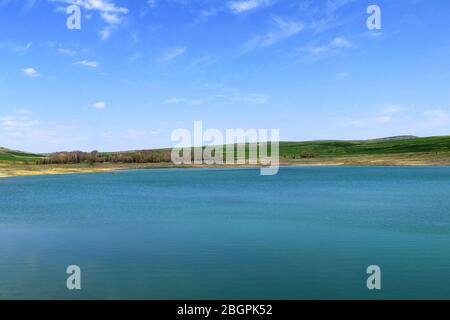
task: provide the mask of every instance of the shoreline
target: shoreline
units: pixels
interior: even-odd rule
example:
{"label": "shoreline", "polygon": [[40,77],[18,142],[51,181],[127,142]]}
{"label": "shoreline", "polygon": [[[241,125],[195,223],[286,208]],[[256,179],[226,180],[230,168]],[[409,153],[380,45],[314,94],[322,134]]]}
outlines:
{"label": "shoreline", "polygon": [[[261,168],[257,165],[187,165],[181,166],[170,163],[100,163],[92,165],[82,164],[42,165],[8,164],[10,163],[0,163],[0,178],[6,178],[24,176],[49,175],[92,173],[109,172],[129,170],[150,169],[177,168],[237,168]],[[348,157],[292,160],[290,159],[281,159],[279,165],[280,167],[335,166],[363,166],[372,167],[376,166],[395,167],[405,166],[408,167],[450,167],[450,157],[429,157],[429,155],[389,155],[380,157]]]}

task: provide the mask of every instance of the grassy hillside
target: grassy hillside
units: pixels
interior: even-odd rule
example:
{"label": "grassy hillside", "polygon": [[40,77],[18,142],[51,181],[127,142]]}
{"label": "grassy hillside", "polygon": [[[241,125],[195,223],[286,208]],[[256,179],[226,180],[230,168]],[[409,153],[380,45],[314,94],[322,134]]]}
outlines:
{"label": "grassy hillside", "polygon": [[[312,159],[353,157],[364,156],[407,155],[448,155],[450,158],[450,136],[431,137],[423,138],[408,136],[397,137],[368,140],[344,141],[318,141],[296,142],[280,142],[280,157],[283,159]],[[103,162],[136,162],[130,160],[130,157],[137,157],[145,155],[153,157],[157,156],[162,159],[155,162],[170,161],[170,149],[128,151],[111,153],[101,152],[95,156],[101,158]],[[38,160],[47,158],[42,155],[32,154],[0,148],[0,161],[5,162],[29,162],[34,163]],[[146,162],[143,157],[140,162]],[[89,157],[89,153],[84,156]]]}
{"label": "grassy hillside", "polygon": [[[412,136],[401,136],[387,138],[368,140],[342,141],[338,140],[295,142],[280,142],[280,158],[288,160],[291,159],[300,159],[341,158],[347,157],[370,156],[409,155],[435,155],[437,154],[450,156],[450,136],[420,138]],[[248,158],[248,143],[246,155]],[[269,147],[269,154],[270,152],[270,144]]]}
{"label": "grassy hillside", "polygon": [[372,140],[352,141],[323,141],[301,142],[284,142],[280,143],[280,155],[287,158],[303,156],[320,157],[337,157],[371,155],[387,155],[398,154],[421,153],[445,153],[450,152],[450,136],[421,138],[413,137],[397,137]]}
{"label": "grassy hillside", "polygon": [[34,162],[39,159],[42,159],[43,157],[44,156],[40,155],[28,153],[17,151],[11,150],[4,148],[0,148],[0,161],[5,162]]}

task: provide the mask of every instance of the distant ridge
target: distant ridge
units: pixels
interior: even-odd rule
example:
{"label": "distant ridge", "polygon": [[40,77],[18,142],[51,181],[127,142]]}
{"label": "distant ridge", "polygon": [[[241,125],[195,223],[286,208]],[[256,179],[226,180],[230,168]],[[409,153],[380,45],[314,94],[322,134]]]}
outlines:
{"label": "distant ridge", "polygon": [[396,136],[381,138],[372,139],[372,141],[391,141],[400,140],[411,139],[415,139],[419,138],[419,137],[411,135],[399,135],[401,136]]}

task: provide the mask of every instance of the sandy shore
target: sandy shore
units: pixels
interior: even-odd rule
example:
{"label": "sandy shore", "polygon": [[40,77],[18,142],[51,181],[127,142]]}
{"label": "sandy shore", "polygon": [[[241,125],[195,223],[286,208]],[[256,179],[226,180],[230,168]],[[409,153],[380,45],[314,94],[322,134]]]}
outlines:
{"label": "sandy shore", "polygon": [[68,174],[88,173],[103,172],[110,172],[118,170],[142,169],[147,168],[158,168],[165,167],[172,164],[107,164],[85,165],[80,164],[54,165],[14,165],[0,164],[0,178],[19,176],[49,175]]}

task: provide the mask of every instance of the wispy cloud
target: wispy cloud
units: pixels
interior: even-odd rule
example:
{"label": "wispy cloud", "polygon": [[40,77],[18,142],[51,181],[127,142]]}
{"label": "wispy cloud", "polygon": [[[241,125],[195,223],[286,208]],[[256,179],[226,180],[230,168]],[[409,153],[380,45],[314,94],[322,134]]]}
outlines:
{"label": "wispy cloud", "polygon": [[105,109],[106,107],[106,103],[102,101],[98,101],[100,102],[96,102],[92,104],[92,107],[96,109]]}
{"label": "wispy cloud", "polygon": [[311,60],[313,61],[323,57],[336,55],[342,52],[342,50],[354,48],[356,46],[352,42],[343,37],[336,37],[330,42],[325,44],[319,45],[310,45],[303,47],[298,50],[301,53],[306,53],[306,60]]}
{"label": "wispy cloud", "polygon": [[126,14],[130,11],[127,8],[118,6],[115,4],[113,0],[49,0],[52,2],[63,2],[69,4],[74,4],[79,6],[87,10],[94,10],[102,12],[121,14]]}
{"label": "wispy cloud", "polygon": [[185,104],[191,106],[197,105],[201,105],[202,104],[202,100],[197,99],[181,98],[177,97],[173,97],[163,101],[163,104]]}
{"label": "wispy cloud", "polygon": [[109,24],[119,24],[121,21],[122,20],[120,16],[116,14],[113,13],[103,12],[101,14],[102,19]]}
{"label": "wispy cloud", "polygon": [[267,94],[257,93],[243,94],[239,93],[236,93],[232,94],[219,94],[214,97],[217,99],[224,99],[232,102],[243,103],[260,104],[264,104],[268,102],[271,97],[271,96]]}
{"label": "wispy cloud", "polygon": [[165,61],[169,61],[174,59],[182,55],[187,51],[187,47],[185,46],[181,47],[179,47],[173,48],[167,51],[163,54],[162,59]]}
{"label": "wispy cloud", "polygon": [[228,3],[228,6],[233,13],[238,14],[254,10],[261,7],[270,5],[273,1],[269,0],[246,0],[244,1],[233,1]]}
{"label": "wispy cloud", "polygon": [[0,43],[0,49],[3,49],[14,53],[18,53],[22,54],[27,52],[32,46],[32,42],[29,42],[25,44],[4,43]]}
{"label": "wispy cloud", "polygon": [[289,20],[274,16],[271,21],[273,25],[271,29],[267,33],[263,35],[258,35],[254,37],[243,46],[243,53],[248,52],[260,47],[268,47],[273,45],[279,42],[287,39],[299,33],[304,29],[304,25],[302,22],[298,21]]}
{"label": "wispy cloud", "polygon": [[400,105],[394,104],[382,108],[377,112],[371,115],[361,116],[353,116],[342,117],[338,119],[339,125],[349,128],[358,129],[364,128],[367,132],[379,132],[379,127],[386,131],[382,132],[389,132],[385,135],[390,135],[413,134],[426,136],[440,134],[436,132],[447,133],[450,127],[450,110],[443,108],[434,108],[426,109],[414,107],[404,107]]}
{"label": "wispy cloud", "polygon": [[102,29],[99,34],[100,34],[101,39],[102,41],[108,39],[110,37],[113,30],[113,28],[109,27],[105,27],[107,28]]}
{"label": "wispy cloud", "polygon": [[76,55],[77,53],[77,51],[75,50],[63,48],[59,48],[57,49],[58,53],[65,55]]}
{"label": "wispy cloud", "polygon": [[[68,119],[62,123],[53,121],[47,122],[41,122],[32,111],[24,109],[19,109],[12,113],[4,115],[0,115],[0,130],[1,144],[24,150],[38,152],[50,152],[58,150],[67,150],[67,143],[78,143],[86,139],[78,126],[79,122]],[[73,149],[79,149],[77,146]]]}
{"label": "wispy cloud", "polygon": [[6,132],[7,135],[15,137],[23,136],[30,132],[33,128],[39,124],[39,121],[31,119],[27,116],[4,116],[0,118],[0,125],[2,130]]}
{"label": "wispy cloud", "polygon": [[32,46],[32,42],[28,42],[26,45],[22,46],[18,46],[14,49],[17,51],[20,52],[25,52],[29,50]]}
{"label": "wispy cloud", "polygon": [[349,23],[353,21],[354,17],[347,14],[343,17],[340,9],[356,1],[353,0],[326,0],[328,1],[315,2],[315,6],[313,8],[311,2],[309,5],[305,6],[305,10],[311,11],[312,18],[307,27],[309,29],[316,33],[321,33],[338,27]]}
{"label": "wispy cloud", "polygon": [[76,62],[75,61],[74,65],[78,65],[90,68],[96,68],[100,65],[99,64],[97,61],[93,61],[84,60]]}
{"label": "wispy cloud", "polygon": [[335,75],[333,79],[337,81],[342,80],[349,77],[350,75],[350,73],[345,71],[343,72],[341,72],[336,75]]}
{"label": "wispy cloud", "polygon": [[22,74],[29,77],[38,77],[40,75],[38,71],[36,69],[29,67],[31,68],[28,68],[22,69]]}

